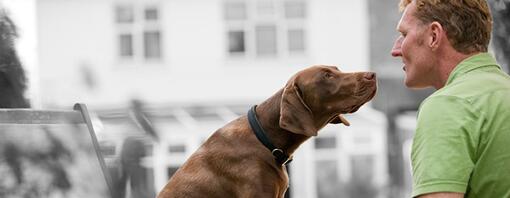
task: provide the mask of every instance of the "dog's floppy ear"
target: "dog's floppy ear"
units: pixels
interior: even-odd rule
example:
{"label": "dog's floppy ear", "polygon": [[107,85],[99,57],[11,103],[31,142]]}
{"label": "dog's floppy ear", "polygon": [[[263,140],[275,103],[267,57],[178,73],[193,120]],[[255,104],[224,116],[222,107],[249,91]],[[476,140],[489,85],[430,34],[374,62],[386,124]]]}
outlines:
{"label": "dog's floppy ear", "polygon": [[284,89],[281,101],[280,110],[280,117],[279,121],[280,127],[291,132],[308,136],[316,136],[318,131],[315,126],[313,119],[313,115],[311,110],[306,104],[300,94],[299,88],[295,85],[294,80],[291,80]]}
{"label": "dog's floppy ear", "polygon": [[348,120],[340,114],[334,117],[333,118],[329,123],[335,124],[339,124],[341,123],[347,126],[350,126],[350,124]]}

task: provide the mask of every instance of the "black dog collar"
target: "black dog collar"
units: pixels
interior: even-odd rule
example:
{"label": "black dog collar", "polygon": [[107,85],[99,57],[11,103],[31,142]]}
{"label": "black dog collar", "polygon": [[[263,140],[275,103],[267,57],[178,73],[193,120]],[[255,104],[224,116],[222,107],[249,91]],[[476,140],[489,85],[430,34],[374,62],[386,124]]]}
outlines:
{"label": "black dog collar", "polygon": [[275,147],[271,141],[265,134],[265,132],[261,126],[259,121],[258,120],[255,112],[257,104],[248,111],[248,119],[250,126],[252,130],[255,134],[258,140],[267,148],[271,151],[278,165],[284,166],[291,162],[292,160],[292,156],[288,156],[282,149],[278,148]]}

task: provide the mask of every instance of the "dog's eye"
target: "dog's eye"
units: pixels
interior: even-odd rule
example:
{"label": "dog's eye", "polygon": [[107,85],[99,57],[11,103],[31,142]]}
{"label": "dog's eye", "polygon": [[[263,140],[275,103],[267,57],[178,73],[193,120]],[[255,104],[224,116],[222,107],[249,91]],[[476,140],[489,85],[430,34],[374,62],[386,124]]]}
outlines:
{"label": "dog's eye", "polygon": [[333,78],[333,74],[330,72],[324,72],[324,76],[326,79],[330,79]]}

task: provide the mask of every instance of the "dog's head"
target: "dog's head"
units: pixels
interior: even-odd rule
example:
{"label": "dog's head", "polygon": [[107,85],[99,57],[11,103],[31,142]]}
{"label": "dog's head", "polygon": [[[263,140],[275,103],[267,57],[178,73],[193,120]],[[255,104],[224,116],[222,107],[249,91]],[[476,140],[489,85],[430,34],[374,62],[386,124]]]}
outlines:
{"label": "dog's head", "polygon": [[290,79],[284,89],[281,102],[280,117],[280,127],[294,133],[302,134],[308,136],[316,136],[319,129],[330,123],[336,124],[341,123],[350,126],[349,122],[340,114],[352,113],[358,110],[364,104],[373,98],[377,90],[375,73],[371,72],[343,73],[336,66],[313,66],[297,73]]}

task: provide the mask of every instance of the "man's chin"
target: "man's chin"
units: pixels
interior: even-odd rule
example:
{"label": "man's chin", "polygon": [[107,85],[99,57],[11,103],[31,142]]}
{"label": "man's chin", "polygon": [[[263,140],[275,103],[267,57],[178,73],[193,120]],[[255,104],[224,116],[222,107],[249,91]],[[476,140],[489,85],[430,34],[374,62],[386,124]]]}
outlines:
{"label": "man's chin", "polygon": [[417,85],[417,83],[406,77],[404,83],[407,88],[414,89],[419,89],[420,87],[421,86]]}
{"label": "man's chin", "polygon": [[404,83],[407,88],[412,89],[425,89],[431,86],[429,85],[424,85],[411,81],[410,81],[407,79],[405,79],[405,83]]}

